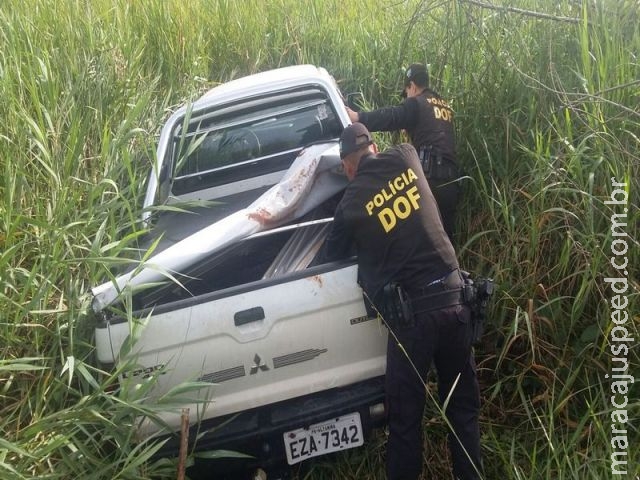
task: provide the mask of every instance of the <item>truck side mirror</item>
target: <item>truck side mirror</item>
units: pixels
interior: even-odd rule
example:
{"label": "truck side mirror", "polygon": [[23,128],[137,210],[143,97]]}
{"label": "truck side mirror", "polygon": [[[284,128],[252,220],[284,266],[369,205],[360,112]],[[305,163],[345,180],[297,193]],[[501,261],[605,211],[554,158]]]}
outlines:
{"label": "truck side mirror", "polygon": [[357,112],[362,111],[362,106],[364,99],[362,92],[353,92],[346,95],[346,102],[348,107],[353,110]]}

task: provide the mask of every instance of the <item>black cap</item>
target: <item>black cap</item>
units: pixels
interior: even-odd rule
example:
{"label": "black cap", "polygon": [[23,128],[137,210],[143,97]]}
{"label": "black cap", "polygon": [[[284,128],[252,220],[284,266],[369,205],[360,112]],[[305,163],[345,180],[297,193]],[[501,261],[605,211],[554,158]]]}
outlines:
{"label": "black cap", "polygon": [[355,152],[364,147],[372,144],[373,140],[369,131],[362,123],[355,122],[344,129],[340,137],[339,150],[340,148],[340,158],[343,159],[350,154]]}
{"label": "black cap", "polygon": [[409,83],[413,81],[417,86],[422,87],[428,87],[429,80],[428,73],[426,66],[418,63],[410,64],[405,73],[404,79],[404,83],[405,87],[409,85]]}

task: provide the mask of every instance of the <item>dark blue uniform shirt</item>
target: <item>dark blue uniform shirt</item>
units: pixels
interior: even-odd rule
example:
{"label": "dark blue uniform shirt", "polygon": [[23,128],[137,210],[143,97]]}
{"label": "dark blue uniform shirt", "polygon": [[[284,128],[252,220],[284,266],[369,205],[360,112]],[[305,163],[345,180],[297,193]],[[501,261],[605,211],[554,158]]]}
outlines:
{"label": "dark blue uniform shirt", "polygon": [[409,293],[457,268],[458,264],[453,247],[443,227],[433,195],[424,175],[415,149],[410,144],[401,144],[376,155],[366,155],[361,159],[356,176],[348,186],[335,212],[333,228],[327,240],[326,250],[331,258],[348,255],[353,243],[357,250],[359,283],[372,300],[385,284],[392,281],[400,283]]}

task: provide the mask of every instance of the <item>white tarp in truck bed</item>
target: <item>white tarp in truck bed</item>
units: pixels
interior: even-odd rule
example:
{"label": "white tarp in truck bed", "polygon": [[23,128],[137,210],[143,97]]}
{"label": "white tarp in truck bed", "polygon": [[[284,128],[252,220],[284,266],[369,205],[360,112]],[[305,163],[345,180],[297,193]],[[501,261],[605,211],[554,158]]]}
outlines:
{"label": "white tarp in truck bed", "polygon": [[333,142],[313,145],[303,150],[284,175],[281,181],[268,190],[250,205],[210,225],[178,242],[150,258],[131,272],[116,277],[114,282],[107,282],[92,289],[93,297],[92,307],[97,313],[112,304],[123,289],[137,287],[150,283],[165,280],[168,273],[172,275],[183,272],[187,268],[218,250],[258,232],[274,228],[301,217],[343,189],[347,183],[346,177],[339,172],[340,163],[337,144]]}

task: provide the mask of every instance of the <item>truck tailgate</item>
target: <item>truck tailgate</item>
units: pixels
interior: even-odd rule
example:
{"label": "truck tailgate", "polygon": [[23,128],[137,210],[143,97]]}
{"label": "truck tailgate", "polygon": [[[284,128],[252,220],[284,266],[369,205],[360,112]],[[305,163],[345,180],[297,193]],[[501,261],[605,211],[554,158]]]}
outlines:
{"label": "truck tailgate", "polygon": [[[379,322],[366,316],[361,291],[356,282],[356,265],[344,265],[334,270],[311,268],[286,281],[255,281],[255,288],[230,289],[206,301],[176,302],[174,310],[169,303],[158,313],[150,317],[132,353],[140,367],[134,373],[140,382],[152,371],[162,371],[152,395],[159,397],[181,382],[196,380],[212,384],[199,393],[199,400],[212,399],[204,413],[195,401],[189,405],[193,421],[221,416],[383,375],[385,370],[386,332]],[[98,356],[101,362],[113,362],[129,331],[129,324],[110,322],[97,329]],[[164,420],[172,426],[178,426],[178,415],[167,414]],[[149,426],[149,434],[155,427]]]}

